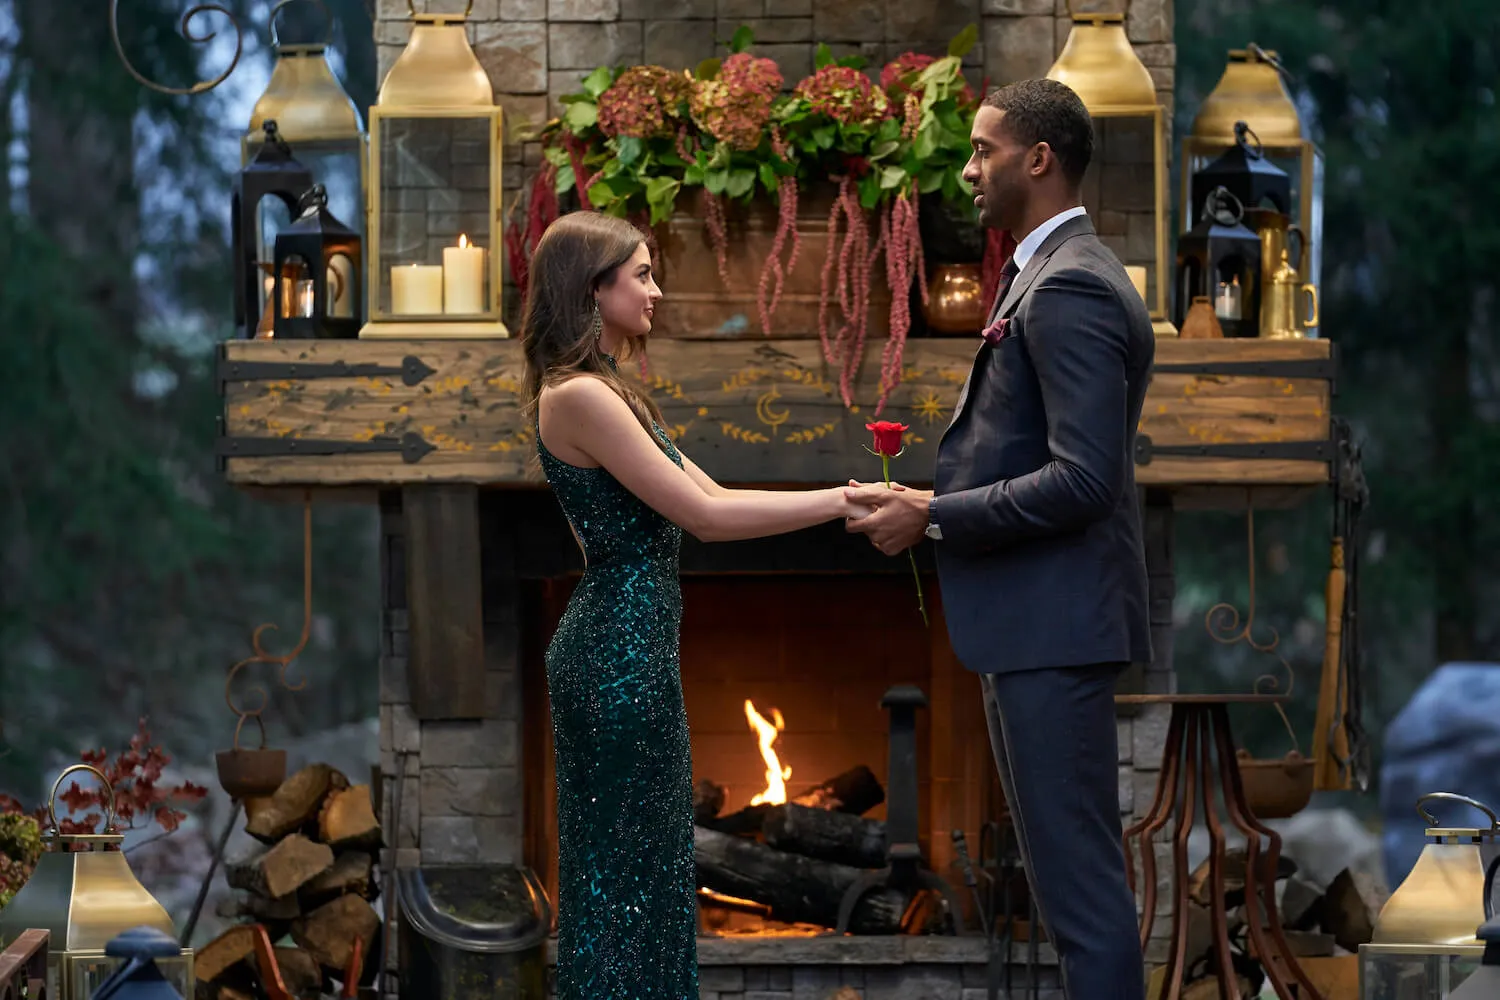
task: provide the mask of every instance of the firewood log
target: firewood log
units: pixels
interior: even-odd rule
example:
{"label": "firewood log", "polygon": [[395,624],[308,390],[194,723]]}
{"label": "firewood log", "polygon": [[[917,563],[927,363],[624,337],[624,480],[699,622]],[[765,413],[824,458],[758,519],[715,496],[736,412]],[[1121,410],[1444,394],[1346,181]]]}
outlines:
{"label": "firewood log", "polygon": [[292,834],[268,849],[255,852],[226,863],[226,880],[230,886],[273,899],[278,899],[294,892],[309,881],[330,868],[334,862],[333,852],[327,845],[315,843],[301,834]]}
{"label": "firewood log", "polygon": [[374,859],[370,854],[358,851],[351,851],[339,855],[331,867],[313,878],[300,888],[298,895],[303,910],[310,911],[343,894],[352,893],[366,899],[374,899],[378,894],[373,875]]}
{"label": "firewood log", "polygon": [[886,827],[883,822],[849,814],[788,803],[773,807],[766,815],[762,827],[766,844],[779,850],[856,868],[879,868],[885,866],[887,844]]}
{"label": "firewood log", "polygon": [[381,826],[375,815],[368,785],[354,785],[347,788],[330,790],[318,814],[318,839],[339,851],[349,849],[371,851],[378,850],[382,845]]}
{"label": "firewood log", "polygon": [[247,808],[246,832],[265,843],[273,843],[295,831],[306,830],[312,832],[320,810],[330,791],[349,787],[348,778],[327,764],[312,764],[289,776],[273,794],[268,802],[257,803],[254,809]]}
{"label": "firewood log", "polygon": [[379,916],[370,903],[357,895],[345,894],[294,921],[290,933],[297,945],[307,951],[325,971],[337,978],[342,978],[356,937],[362,941],[364,955],[370,956],[380,924]]}
{"label": "firewood log", "polygon": [[[724,895],[768,904],[773,919],[835,927],[843,894],[864,872],[858,869],[780,851],[757,842],[697,826],[695,830],[695,856],[698,886]],[[849,931],[862,934],[895,934],[899,929],[906,902],[900,890],[877,888],[862,896],[852,915]]]}

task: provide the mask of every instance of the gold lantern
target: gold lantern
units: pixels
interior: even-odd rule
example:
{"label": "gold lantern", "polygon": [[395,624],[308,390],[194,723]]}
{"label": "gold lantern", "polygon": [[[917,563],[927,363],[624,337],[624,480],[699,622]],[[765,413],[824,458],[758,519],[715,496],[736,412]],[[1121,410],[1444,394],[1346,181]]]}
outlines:
{"label": "gold lantern", "polygon": [[[1486,865],[1500,850],[1500,825],[1493,810],[1471,798],[1437,791],[1418,799],[1418,812],[1429,825],[1426,844],[1414,867],[1379,913],[1371,943],[1359,946],[1360,1000],[1447,1000],[1480,965],[1486,948],[1475,932],[1486,919]],[[1468,805],[1484,813],[1491,820],[1488,828],[1440,827],[1422,803],[1440,799]]]}
{"label": "gold lantern", "polygon": [[[1124,30],[1124,14],[1089,13],[1072,15],[1073,25],[1064,48],[1046,76],[1074,89],[1093,118],[1105,120],[1100,128],[1103,152],[1090,171],[1150,169],[1151,191],[1149,211],[1125,212],[1127,233],[1106,235],[1123,236],[1126,247],[1149,242],[1148,266],[1136,262],[1133,255],[1123,254],[1128,271],[1145,301],[1158,335],[1176,336],[1176,328],[1170,323],[1168,310],[1167,151],[1164,110],[1158,100],[1154,80],[1137,56]],[[1149,146],[1125,134],[1132,129],[1150,133]],[[1094,183],[1086,183],[1086,192],[1098,189]],[[1111,141],[1126,153],[1117,156]],[[1132,120],[1128,126],[1115,120]]]}
{"label": "gold lantern", "polygon": [[[273,7],[270,18],[272,39],[276,60],[266,89],[254,106],[247,131],[241,140],[242,165],[250,163],[264,142],[264,122],[275,121],[281,139],[291,146],[297,159],[326,191],[329,211],[363,235],[365,174],[367,158],[367,137],[358,107],[335,76],[326,56],[334,22],[322,0],[312,0],[328,15],[329,33],[321,43],[283,44],[279,37],[276,20],[283,9],[300,0],[282,0]],[[263,293],[268,300],[271,293],[273,244],[276,234],[292,222],[290,212],[281,201],[271,200],[259,214],[258,258],[265,275]],[[359,323],[364,304],[351,299],[335,302],[335,315]],[[351,274],[331,275],[330,284],[352,287]],[[277,310],[262,309],[268,323]]]}
{"label": "gold lantern", "polygon": [[1500,871],[1500,854],[1490,861],[1484,885],[1485,912],[1488,918],[1477,932],[1477,937],[1485,945],[1480,968],[1472,973],[1452,996],[1451,1000],[1492,1000],[1500,995],[1500,917],[1495,914],[1493,904],[1496,879]]}
{"label": "gold lantern", "polygon": [[464,26],[473,1],[464,14],[419,14],[407,0],[413,26],[410,41],[383,81],[376,105],[370,111],[370,157],[367,232],[369,320],[360,331],[361,338],[493,338],[509,336],[501,317],[502,109],[495,104],[492,84],[469,44]]}
{"label": "gold lantern", "polygon": [[[124,931],[146,926],[177,938],[173,922],[163,907],[136,879],[119,847],[125,838],[115,830],[114,792],[104,774],[88,764],[76,764],[64,770],[53,785],[48,801],[49,830],[44,836],[45,851],[28,881],[0,915],[0,947],[10,944],[27,929],[44,929],[50,932],[47,966],[47,996],[61,1000],[88,1000],[123,961],[106,953],[108,943]],[[60,834],[54,810],[57,791],[66,777],[81,770],[95,775],[106,789],[107,805],[103,834]],[[194,987],[193,952],[185,948],[181,955],[157,960],[164,977],[184,996],[190,996]]]}
{"label": "gold lantern", "polygon": [[[1230,50],[1224,74],[1204,101],[1182,146],[1180,211],[1184,229],[1198,220],[1205,191],[1194,191],[1193,177],[1222,154],[1237,147],[1236,123],[1245,122],[1267,160],[1287,173],[1292,179],[1290,222],[1296,226],[1304,243],[1298,258],[1291,261],[1305,283],[1320,287],[1324,176],[1324,155],[1308,135],[1282,77],[1284,72],[1276,53],[1251,44],[1244,50]],[[1266,226],[1252,225],[1268,242],[1280,237],[1264,230],[1277,222],[1269,212]],[[1268,271],[1275,266],[1279,253],[1273,254]]]}

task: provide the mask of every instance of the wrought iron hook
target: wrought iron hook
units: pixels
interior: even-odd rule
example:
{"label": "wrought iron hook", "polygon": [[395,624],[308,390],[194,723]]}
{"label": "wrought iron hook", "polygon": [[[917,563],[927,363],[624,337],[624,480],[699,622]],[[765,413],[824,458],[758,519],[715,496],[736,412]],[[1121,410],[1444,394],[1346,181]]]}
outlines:
{"label": "wrought iron hook", "polygon": [[192,22],[200,13],[218,13],[227,17],[234,28],[236,37],[236,47],[234,56],[229,65],[218,77],[205,81],[199,81],[189,88],[173,88],[162,85],[148,79],[135,68],[125,53],[119,34],[118,21],[119,0],[110,0],[109,15],[111,36],[116,53],[129,74],[143,86],[160,93],[179,96],[200,94],[214,89],[231,75],[237,66],[243,52],[243,32],[239,23],[227,7],[214,3],[198,3],[184,13],[178,29],[186,40],[194,44],[206,44],[218,36],[215,30],[202,35],[197,34],[192,27]]}
{"label": "wrought iron hook", "polygon": [[253,720],[260,732],[260,750],[266,747],[266,733],[262,714],[268,703],[268,693],[264,687],[253,687],[249,693],[259,696],[254,707],[242,707],[235,702],[233,688],[236,676],[246,666],[256,663],[272,663],[278,666],[278,683],[289,691],[300,691],[308,684],[305,678],[293,685],[287,681],[287,671],[292,662],[305,648],[310,638],[312,617],[312,559],[311,520],[312,504],[310,491],[304,491],[303,530],[304,551],[303,570],[304,617],[301,635],[295,647],[287,653],[274,656],[265,650],[261,642],[261,635],[268,629],[276,629],[275,623],[263,623],[255,629],[251,638],[253,655],[238,662],[231,667],[225,679],[225,700],[230,710],[238,716],[233,746],[237,750],[241,749],[240,738],[243,727],[248,720]]}

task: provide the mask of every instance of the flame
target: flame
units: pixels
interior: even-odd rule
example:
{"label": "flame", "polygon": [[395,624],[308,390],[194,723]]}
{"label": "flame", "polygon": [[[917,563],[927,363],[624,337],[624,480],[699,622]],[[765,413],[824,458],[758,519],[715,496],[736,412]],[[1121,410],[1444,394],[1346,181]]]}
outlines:
{"label": "flame", "polygon": [[758,713],[748,698],[744,704],[746,717],[752,729],[756,731],[761,755],[766,765],[767,788],[752,799],[750,805],[769,804],[783,804],[787,800],[785,782],[793,772],[789,766],[783,767],[772,745],[785,727],[784,719],[778,709],[772,708],[773,722],[766,719]]}
{"label": "flame", "polygon": [[470,245],[465,234],[461,234],[458,244],[459,249],[466,248]]}

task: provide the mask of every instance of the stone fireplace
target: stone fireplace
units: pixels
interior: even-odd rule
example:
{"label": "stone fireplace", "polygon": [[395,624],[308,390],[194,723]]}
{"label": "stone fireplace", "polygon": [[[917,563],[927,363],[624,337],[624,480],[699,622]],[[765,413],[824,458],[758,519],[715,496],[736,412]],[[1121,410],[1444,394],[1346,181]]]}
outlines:
{"label": "stone fireplace", "polygon": [[[715,545],[683,542],[682,674],[693,744],[694,777],[723,786],[722,816],[734,814],[767,788],[767,766],[744,706],[748,699],[762,718],[784,722],[771,746],[785,768],[788,797],[861,764],[888,785],[889,716],[880,699],[894,684],[913,684],[927,696],[916,723],[920,842],[929,867],[950,882],[963,909],[965,936],[839,936],[822,927],[789,924],[699,900],[704,996],[822,997],[847,984],[869,998],[912,996],[919,985],[956,998],[985,984],[987,951],[956,857],[951,831],[963,830],[977,859],[981,826],[1004,815],[975,678],[957,663],[948,646],[936,578],[923,566],[931,627],[918,614],[908,562],[886,559],[835,524],[778,539]],[[541,489],[469,492],[478,511],[484,658],[484,718],[464,720],[418,720],[407,681],[410,618],[405,589],[408,523],[398,491],[382,493],[382,545],[385,585],[382,679],[382,804],[390,848],[386,869],[448,863],[525,863],[538,872],[556,904],[556,824],[543,652],[582,567],[579,552],[551,495]],[[1132,814],[1135,787],[1153,783],[1159,751],[1145,746],[1135,767],[1136,720],[1120,719],[1122,813]],[[1045,943],[1028,953],[1024,932],[1009,955],[1013,987],[1035,978],[1043,996],[1056,987],[1056,969]],[[867,811],[867,818],[885,819],[889,800]],[[1153,674],[1153,688],[1170,682]]]}

